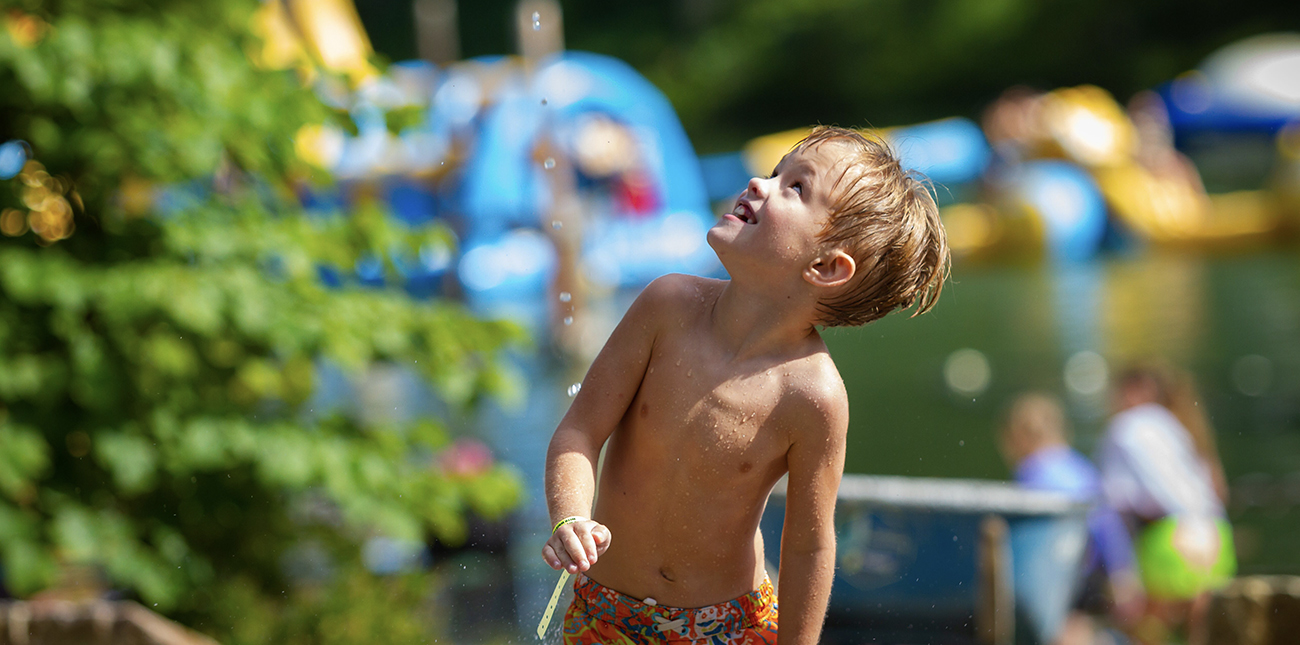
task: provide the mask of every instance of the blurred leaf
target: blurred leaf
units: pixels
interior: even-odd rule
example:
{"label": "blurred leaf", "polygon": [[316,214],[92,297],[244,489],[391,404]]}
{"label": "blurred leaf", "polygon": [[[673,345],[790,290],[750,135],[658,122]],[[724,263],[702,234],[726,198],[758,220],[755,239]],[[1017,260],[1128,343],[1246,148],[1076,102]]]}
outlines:
{"label": "blurred leaf", "polygon": [[35,478],[43,474],[49,466],[49,447],[41,435],[34,430],[20,427],[0,421],[0,491],[7,497],[15,500],[25,491],[29,490]]}
{"label": "blurred leaf", "polygon": [[126,495],[135,495],[147,490],[152,486],[156,472],[157,453],[152,444],[141,436],[120,432],[106,432],[97,433],[94,446],[98,462],[110,473],[116,486]]}
{"label": "blurred leaf", "polygon": [[54,559],[47,549],[35,541],[23,540],[16,540],[4,543],[0,551],[3,555],[6,566],[4,572],[4,581],[7,588],[18,594],[32,593],[45,587],[52,581],[57,572],[57,566]]}

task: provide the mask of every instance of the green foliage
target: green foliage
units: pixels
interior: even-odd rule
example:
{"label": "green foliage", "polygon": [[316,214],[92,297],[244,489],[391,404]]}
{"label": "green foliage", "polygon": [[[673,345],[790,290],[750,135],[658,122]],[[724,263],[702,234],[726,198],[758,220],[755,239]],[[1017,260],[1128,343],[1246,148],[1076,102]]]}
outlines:
{"label": "green foliage", "polygon": [[231,633],[233,641],[253,643],[282,643],[286,645],[352,645],[358,643],[426,643],[434,641],[439,627],[420,617],[430,615],[429,588],[437,584],[426,574],[406,574],[381,578],[354,566],[335,573],[330,582],[291,589],[281,596],[269,600],[262,595],[253,581],[241,578],[224,587],[210,598],[215,605],[212,617],[220,631]]}
{"label": "green foliage", "polygon": [[252,68],[245,53],[257,45],[246,28],[255,2],[114,2],[110,0],[18,1],[10,6],[48,23],[32,44],[25,44],[12,29],[0,31],[0,83],[8,89],[0,99],[0,120],[8,136],[21,136],[32,144],[45,164],[71,175],[89,202],[109,198],[123,176],[175,182],[211,174],[225,157],[238,167],[276,175],[307,170],[293,155],[293,135],[301,124],[329,119],[329,111],[290,76]]}
{"label": "green foliage", "polygon": [[[6,588],[27,595],[53,584],[63,567],[89,564],[148,603],[232,642],[412,642],[426,637],[429,627],[400,611],[418,611],[428,575],[379,580],[360,569],[357,545],[366,536],[463,541],[468,513],[498,519],[516,504],[522,491],[513,470],[493,465],[470,473],[444,470],[438,458],[452,434],[439,418],[387,423],[312,408],[320,364],[331,364],[359,377],[378,365],[403,367],[423,376],[454,412],[489,396],[510,396],[520,380],[497,360],[499,350],[523,339],[514,325],[475,319],[454,302],[415,302],[398,290],[322,285],[322,267],[347,276],[362,259],[379,259],[394,277],[395,263],[424,249],[450,249],[454,238],[439,226],[410,230],[371,205],[341,216],[307,215],[290,198],[314,171],[294,156],[293,137],[302,127],[340,118],[290,73],[257,69],[249,63],[247,25],[257,1],[211,2],[18,1],[0,33],[0,140],[25,139],[42,165],[0,185],[0,206],[41,210],[47,195],[65,195],[77,205],[71,237],[40,238],[26,229],[0,239],[0,555]],[[286,579],[280,558],[310,536],[330,545],[334,576],[299,590]],[[160,185],[184,186],[182,207],[154,210]]]}

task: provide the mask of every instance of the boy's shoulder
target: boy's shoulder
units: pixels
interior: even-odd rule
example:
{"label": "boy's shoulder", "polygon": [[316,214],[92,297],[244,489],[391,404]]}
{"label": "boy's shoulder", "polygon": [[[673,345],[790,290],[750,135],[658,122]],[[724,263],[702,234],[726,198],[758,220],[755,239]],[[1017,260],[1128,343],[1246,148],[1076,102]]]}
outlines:
{"label": "boy's shoulder", "polygon": [[726,281],[685,274],[671,273],[657,278],[644,288],[640,297],[659,302],[685,301],[687,299],[697,299],[709,293],[722,289]]}
{"label": "boy's shoulder", "polygon": [[828,352],[821,350],[791,363],[791,370],[783,388],[781,405],[783,416],[804,434],[813,431],[841,435],[847,432],[849,413],[847,392],[842,379]]}
{"label": "boy's shoulder", "polygon": [[667,274],[656,279],[646,286],[638,296],[627,314],[655,327],[670,320],[680,321],[704,310],[705,304],[715,298],[724,285],[724,281],[683,274]]}

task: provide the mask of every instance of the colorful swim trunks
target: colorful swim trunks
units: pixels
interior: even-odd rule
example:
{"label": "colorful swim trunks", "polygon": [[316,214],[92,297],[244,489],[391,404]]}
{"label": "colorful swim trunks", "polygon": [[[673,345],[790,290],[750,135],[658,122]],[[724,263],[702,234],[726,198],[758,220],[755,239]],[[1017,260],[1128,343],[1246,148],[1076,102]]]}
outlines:
{"label": "colorful swim trunks", "polygon": [[684,609],[649,604],[605,587],[579,573],[575,582],[575,597],[565,617],[563,642],[567,645],[638,645],[669,642],[697,645],[745,645],[776,644],[778,629],[778,611],[775,592],[769,579],[765,579],[757,590],[733,600],[706,607]]}

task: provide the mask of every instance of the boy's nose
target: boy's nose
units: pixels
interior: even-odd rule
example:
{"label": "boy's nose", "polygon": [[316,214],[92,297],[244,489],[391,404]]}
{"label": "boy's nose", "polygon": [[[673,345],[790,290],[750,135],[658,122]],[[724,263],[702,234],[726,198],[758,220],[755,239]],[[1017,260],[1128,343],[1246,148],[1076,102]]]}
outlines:
{"label": "boy's nose", "polygon": [[746,192],[752,192],[757,195],[761,196],[763,194],[764,184],[764,179],[759,177],[753,177],[749,182],[746,189]]}

